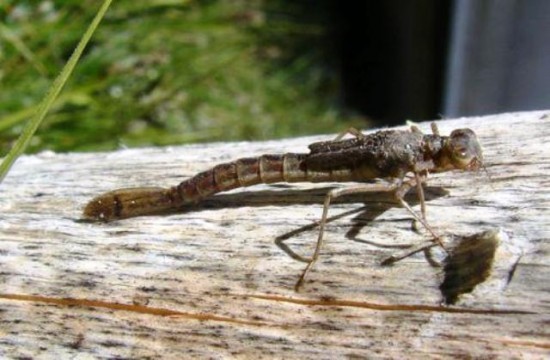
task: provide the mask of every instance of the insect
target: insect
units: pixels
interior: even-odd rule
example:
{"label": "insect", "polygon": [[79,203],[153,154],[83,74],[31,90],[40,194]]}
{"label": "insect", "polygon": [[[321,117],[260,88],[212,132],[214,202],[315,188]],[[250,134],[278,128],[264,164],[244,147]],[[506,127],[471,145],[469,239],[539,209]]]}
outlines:
{"label": "insect", "polygon": [[[432,134],[423,134],[415,125],[408,130],[385,130],[366,135],[354,129],[347,130],[331,141],[316,142],[309,145],[309,153],[286,153],[239,159],[235,161],[218,165],[192,177],[171,188],[134,188],[120,189],[105,193],[91,200],[84,209],[84,218],[106,221],[156,213],[194,203],[221,191],[263,183],[290,182],[353,182],[360,183],[329,191],[325,197],[317,241],[314,251],[295,286],[297,291],[319,257],[330,204],[333,200],[344,195],[385,191],[393,192],[396,200],[411,213],[415,220],[421,223],[433,237],[433,241],[443,246],[439,237],[426,221],[426,208],[422,185],[430,172],[443,172],[453,170],[478,170],[483,164],[482,150],[475,133],[469,129],[458,129],[451,132],[450,136],[441,136],[436,124],[432,122]],[[411,188],[416,188],[422,212],[418,215],[403,198]],[[371,184],[374,179],[383,179],[385,183]],[[353,138],[342,139],[347,134]]]}

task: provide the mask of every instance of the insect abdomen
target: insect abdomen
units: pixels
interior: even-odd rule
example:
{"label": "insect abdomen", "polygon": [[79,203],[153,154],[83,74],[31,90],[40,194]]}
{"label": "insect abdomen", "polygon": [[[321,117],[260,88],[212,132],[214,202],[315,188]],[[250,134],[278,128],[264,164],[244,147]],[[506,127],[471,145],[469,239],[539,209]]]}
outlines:
{"label": "insect abdomen", "polygon": [[244,158],[228,163],[218,165],[187,180],[170,190],[177,194],[182,203],[195,202],[218,192],[264,183],[289,182],[300,182],[304,181],[311,182],[340,181],[350,180],[351,171],[347,170],[329,171],[313,171],[307,167],[304,161],[307,155],[290,153],[281,155],[264,155],[252,158]]}
{"label": "insect abdomen", "polygon": [[119,189],[105,193],[94,198],[87,204],[83,212],[84,217],[88,219],[107,221],[118,219],[155,213],[169,209],[173,207],[174,201],[168,189],[162,188],[152,187],[150,188],[131,188]]}
{"label": "insect abdomen", "polygon": [[138,188],[120,189],[103,194],[90,201],[85,208],[84,217],[96,220],[108,221],[117,219],[156,213],[180,207],[186,204],[197,202],[216,193],[242,187],[265,183],[288,182],[307,182],[352,181],[354,172],[348,169],[336,170],[316,170],[308,169],[305,160],[308,154],[299,154],[290,153],[279,155],[266,155],[250,158],[244,158],[231,162],[218,165],[206,171],[200,173],[172,188]]}

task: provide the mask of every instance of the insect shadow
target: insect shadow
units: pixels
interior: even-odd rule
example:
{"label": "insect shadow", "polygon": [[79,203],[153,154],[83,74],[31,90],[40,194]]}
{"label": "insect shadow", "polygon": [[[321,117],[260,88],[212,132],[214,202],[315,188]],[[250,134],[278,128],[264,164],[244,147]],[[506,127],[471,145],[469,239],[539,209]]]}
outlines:
{"label": "insect shadow", "polygon": [[[327,193],[335,187],[321,187],[307,190],[291,189],[289,185],[283,184],[270,185],[278,190],[242,191],[234,193],[218,194],[202,200],[197,204],[188,204],[183,207],[143,216],[152,216],[182,214],[189,212],[198,212],[205,210],[249,207],[307,205],[322,205]],[[381,191],[376,192],[343,196],[332,202],[336,204],[364,203],[364,206],[328,217],[327,223],[352,215],[357,214],[351,221],[352,225],[345,235],[347,239],[384,248],[402,248],[408,246],[398,245],[390,245],[378,243],[369,240],[357,239],[358,234],[378,217],[387,211],[395,207],[400,207],[399,203],[394,200],[393,193]],[[289,256],[295,260],[308,262],[308,260],[299,255],[288,246],[285,241],[301,233],[311,231],[319,227],[319,222],[314,222],[281,235],[275,239],[275,244]],[[430,201],[448,195],[448,191],[441,187],[424,186],[425,201]],[[416,189],[412,189],[404,198],[412,206],[418,205],[419,201]],[[90,222],[90,220],[78,219],[77,222]]]}
{"label": "insect shadow", "polygon": [[[352,225],[345,235],[346,238],[357,242],[388,248],[399,248],[410,247],[407,245],[388,245],[357,238],[358,234],[378,217],[387,211],[395,207],[400,207],[399,203],[394,200],[393,193],[380,191],[358,195],[355,194],[339,198],[335,203],[351,203],[364,202],[364,206],[337,214],[327,218],[327,223],[355,214],[358,214],[351,220]],[[275,240],[276,245],[289,256],[294,259],[299,261],[308,262],[309,260],[299,255],[288,246],[285,241],[301,233],[314,230],[319,226],[319,222],[314,222],[279,236]],[[450,192],[441,187],[432,187],[424,186],[425,201],[430,201],[448,195]],[[418,196],[414,188],[405,196],[405,200],[413,207],[419,203]],[[319,193],[320,200],[314,203],[322,203],[326,194],[330,188],[323,188],[324,193]]]}
{"label": "insect shadow", "polygon": [[[206,210],[249,207],[308,205],[322,205],[328,192],[335,187],[320,187],[306,190],[292,189],[287,184],[271,184],[274,189],[254,191],[241,191],[234,193],[217,194],[201,200],[198,204],[188,204],[180,208],[157,213],[152,216],[181,214]],[[358,212],[362,212],[355,218],[357,223],[350,231],[356,234],[365,226],[381,214],[394,207],[401,207],[394,199],[392,192],[379,191],[381,192],[364,193],[359,195],[355,194],[343,196],[333,201],[333,204],[347,204],[363,202],[365,206],[330,217],[329,221],[336,220]],[[448,195],[448,191],[441,187],[424,186],[425,200],[428,201]],[[277,238],[286,239],[302,232],[309,231],[319,225],[314,223],[280,236]],[[418,196],[414,188],[404,198],[412,206],[419,204]]]}

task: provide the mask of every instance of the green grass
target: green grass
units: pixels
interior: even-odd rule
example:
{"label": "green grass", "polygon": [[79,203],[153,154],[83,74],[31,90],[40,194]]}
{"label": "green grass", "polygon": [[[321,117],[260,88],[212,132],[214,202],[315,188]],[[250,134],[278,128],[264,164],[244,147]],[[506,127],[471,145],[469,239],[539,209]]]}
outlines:
{"label": "green grass", "polygon": [[[34,114],[27,124],[9,152],[0,164],[0,182],[4,179],[15,161],[27,148],[37,130],[70,77],[92,36],[108,9],[112,0],[104,0],[103,4],[84,34],[59,75],[55,79],[42,101],[37,108]],[[44,68],[35,60],[34,56],[23,43],[5,27],[1,26],[0,29],[7,40],[10,40],[26,59],[33,63],[38,71],[44,72]]]}
{"label": "green grass", "polygon": [[[351,125],[362,126],[359,119],[350,120],[341,115],[338,105],[338,80],[326,59],[323,46],[326,34],[324,13],[307,17],[308,9],[293,2],[274,1],[211,1],[136,0],[114,2],[93,37],[67,84],[29,145],[27,153],[48,149],[59,151],[113,150],[120,147],[177,144],[192,142],[278,138],[313,133],[336,132]],[[41,102],[58,73],[67,61],[99,6],[97,1],[70,1],[4,1],[0,7],[0,149],[6,153]]]}

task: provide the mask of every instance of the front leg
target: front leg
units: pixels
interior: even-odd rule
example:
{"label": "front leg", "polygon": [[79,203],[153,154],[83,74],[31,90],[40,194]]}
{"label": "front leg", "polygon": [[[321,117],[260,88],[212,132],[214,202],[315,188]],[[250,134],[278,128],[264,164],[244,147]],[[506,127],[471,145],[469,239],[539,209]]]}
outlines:
{"label": "front leg", "polygon": [[[419,173],[415,173],[415,178],[408,181],[402,183],[397,189],[394,194],[397,201],[410,212],[412,216],[423,225],[434,238],[434,241],[438,242],[444,249],[443,243],[442,245],[440,238],[426,221],[426,210],[425,199],[422,185],[423,179]],[[421,205],[421,215],[418,215],[412,208],[404,199],[405,194],[413,187],[416,187],[417,189],[419,201]]]}
{"label": "front leg", "polygon": [[[440,237],[427,222],[426,217],[426,210],[425,199],[422,184],[426,177],[415,171],[415,178],[401,184],[395,192],[395,197],[401,204],[404,207],[412,214],[416,221],[420,222],[430,233],[433,237],[432,241],[422,243],[402,253],[393,255],[382,261],[382,265],[388,265],[408,257],[418,252],[423,251],[435,246],[439,245],[443,250],[447,251]],[[413,187],[416,186],[419,200],[421,205],[421,215],[420,217],[404,199],[405,194]]]}

